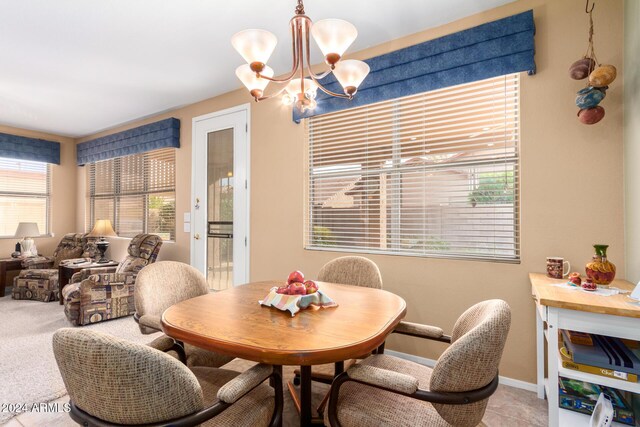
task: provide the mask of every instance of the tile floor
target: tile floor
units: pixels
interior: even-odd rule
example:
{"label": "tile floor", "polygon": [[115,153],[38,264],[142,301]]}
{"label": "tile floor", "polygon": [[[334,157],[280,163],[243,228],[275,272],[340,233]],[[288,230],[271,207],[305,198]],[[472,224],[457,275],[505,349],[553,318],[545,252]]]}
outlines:
{"label": "tile floor", "polygon": [[[490,399],[483,422],[488,427],[510,427],[517,426],[521,427],[528,426],[542,427],[548,425],[547,416],[546,402],[537,398],[535,393],[507,386],[500,385],[497,391]],[[67,413],[61,412],[57,413],[24,413],[13,418],[2,427],[71,427],[76,426]],[[297,426],[296,412],[285,385],[284,426]],[[314,383],[314,406],[318,404],[328,389],[327,385]],[[224,367],[240,371],[249,368],[253,363],[236,359]],[[284,372],[286,380],[293,377],[293,367],[286,367]],[[66,396],[54,401],[61,406],[69,401]]]}

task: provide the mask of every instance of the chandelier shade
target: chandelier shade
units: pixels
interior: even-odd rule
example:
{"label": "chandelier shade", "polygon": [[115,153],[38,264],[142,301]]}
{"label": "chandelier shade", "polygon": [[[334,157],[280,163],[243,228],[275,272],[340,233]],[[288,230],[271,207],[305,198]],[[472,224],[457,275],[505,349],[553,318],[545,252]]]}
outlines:
{"label": "chandelier shade", "polygon": [[357,60],[344,60],[337,63],[333,72],[335,77],[347,93],[353,91],[352,95],[355,93],[370,71],[370,67],[365,62]]}
{"label": "chandelier shade", "polygon": [[[248,64],[236,68],[236,75],[248,89],[256,101],[262,101],[282,94],[282,102],[287,105],[294,105],[300,112],[315,108],[317,104],[315,100],[318,88],[331,97],[351,99],[368,73],[370,68],[363,62],[355,60],[342,61],[342,56],[356,38],[358,33],[354,25],[340,19],[325,19],[313,24],[310,18],[305,15],[303,0],[298,0],[294,16],[289,23],[292,40],[292,50],[293,64],[290,72],[283,77],[273,78],[274,71],[265,65],[277,45],[276,36],[265,30],[252,29],[239,32],[232,37],[231,43]],[[311,66],[310,37],[314,38],[324,56],[329,69],[320,74],[314,73]],[[320,81],[333,72],[343,88],[343,94],[333,92],[325,87]],[[280,89],[268,96],[263,93],[270,82],[280,85]]]}
{"label": "chandelier shade", "polygon": [[331,66],[331,58],[333,54],[341,57],[355,40],[358,34],[355,26],[345,20],[337,19],[324,19],[313,24],[311,28],[311,33],[318,46]]}
{"label": "chandelier shade", "polygon": [[318,104],[315,100],[318,88],[318,84],[309,78],[302,79],[298,78],[290,81],[285,90],[285,96],[283,96],[283,104],[288,105],[294,103],[299,110],[302,111],[315,108]]}
{"label": "chandelier shade", "polygon": [[253,94],[256,90],[260,97],[269,83],[269,81],[266,77],[273,77],[274,71],[266,65],[260,74],[265,77],[260,77],[251,69],[249,64],[240,65],[236,70],[236,75],[250,92]]}
{"label": "chandelier shade", "polygon": [[292,96],[297,96],[301,93],[307,94],[307,95],[315,99],[318,88],[318,86],[315,82],[308,78],[304,79],[304,87],[301,86],[301,79],[297,78],[290,81],[285,90]]}
{"label": "chandelier shade", "polygon": [[236,50],[244,59],[248,64],[257,63],[266,64],[274,50],[277,43],[277,39],[275,35],[269,31],[258,29],[249,29],[236,33],[231,39],[231,43]]}

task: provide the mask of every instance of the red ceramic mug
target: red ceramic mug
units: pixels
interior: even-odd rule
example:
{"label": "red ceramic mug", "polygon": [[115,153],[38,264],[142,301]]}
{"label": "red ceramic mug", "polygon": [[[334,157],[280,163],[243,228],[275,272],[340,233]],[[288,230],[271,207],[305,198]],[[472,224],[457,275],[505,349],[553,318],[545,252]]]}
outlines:
{"label": "red ceramic mug", "polygon": [[[570,270],[570,262],[566,261],[561,257],[547,257],[547,266],[546,264],[547,272],[547,276],[553,278],[557,279],[561,279],[569,274]],[[566,273],[565,270],[565,264],[566,266]]]}

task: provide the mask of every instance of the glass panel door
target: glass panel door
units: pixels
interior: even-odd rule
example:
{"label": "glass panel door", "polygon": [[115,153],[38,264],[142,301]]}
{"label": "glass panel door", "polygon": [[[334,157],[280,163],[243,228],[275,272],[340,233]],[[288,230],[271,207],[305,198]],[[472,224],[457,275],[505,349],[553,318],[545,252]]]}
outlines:
{"label": "glass panel door", "polygon": [[190,259],[191,265],[198,269],[207,279],[211,290],[221,290],[248,283],[250,270],[249,247],[250,243],[249,228],[249,186],[248,173],[249,169],[248,106],[240,106],[194,118],[192,157],[192,209],[190,215],[185,215],[185,222],[191,222],[189,227],[192,241]]}
{"label": "glass panel door", "polygon": [[234,128],[229,128],[208,133],[207,140],[207,256],[207,279],[211,290],[223,290],[233,286],[233,212],[234,190]]}

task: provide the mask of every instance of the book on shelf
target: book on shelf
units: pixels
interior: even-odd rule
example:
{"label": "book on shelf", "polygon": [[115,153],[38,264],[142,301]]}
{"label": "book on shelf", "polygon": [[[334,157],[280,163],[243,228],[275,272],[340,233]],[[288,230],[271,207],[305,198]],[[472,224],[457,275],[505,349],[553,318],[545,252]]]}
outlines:
{"label": "book on shelf", "polygon": [[562,377],[558,377],[559,393],[559,407],[565,409],[589,415],[593,413],[594,408],[601,393],[606,394],[611,400],[614,410],[614,421],[628,425],[635,426],[635,417],[634,412],[629,402],[630,393],[626,393],[615,389],[591,383]]}
{"label": "book on shelf", "polygon": [[572,343],[566,331],[562,330],[562,340],[574,363],[598,367],[629,374],[640,375],[640,359],[619,338],[590,334],[594,344],[591,346]]}
{"label": "book on shelf", "polygon": [[617,379],[629,382],[637,382],[638,378],[637,375],[605,368],[583,364],[575,363],[569,351],[563,345],[559,350],[560,354],[561,364],[563,368],[595,375]]}
{"label": "book on shelf", "polygon": [[590,334],[582,332],[578,332],[569,330],[565,330],[568,337],[571,343],[576,344],[591,346],[593,345],[593,341]]}

